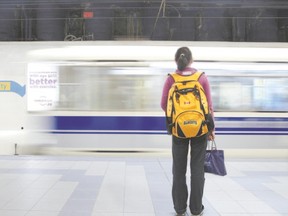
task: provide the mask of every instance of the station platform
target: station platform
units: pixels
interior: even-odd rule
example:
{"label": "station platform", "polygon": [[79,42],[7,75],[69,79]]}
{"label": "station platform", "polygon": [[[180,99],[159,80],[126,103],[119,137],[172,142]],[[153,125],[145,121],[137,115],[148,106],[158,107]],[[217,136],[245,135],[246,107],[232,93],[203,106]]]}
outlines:
{"label": "station platform", "polygon": [[[92,156],[53,156],[49,155],[27,156],[0,156],[0,216],[6,216],[171,216],[175,215],[171,195],[172,176],[171,171],[172,161],[170,156],[145,155],[134,153],[128,154],[96,154]],[[204,198],[204,216],[273,216],[288,215],[288,159],[245,159],[238,158],[236,159],[226,159],[226,166],[228,175],[223,177],[210,174],[206,174]],[[189,181],[189,172],[186,179]]]}

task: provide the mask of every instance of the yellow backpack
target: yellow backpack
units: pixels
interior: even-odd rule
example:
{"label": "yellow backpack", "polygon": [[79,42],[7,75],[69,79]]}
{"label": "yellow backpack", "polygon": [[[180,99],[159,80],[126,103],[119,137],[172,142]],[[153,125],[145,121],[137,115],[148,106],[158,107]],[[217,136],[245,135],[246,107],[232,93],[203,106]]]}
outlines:
{"label": "yellow backpack", "polygon": [[175,82],[170,89],[168,97],[166,114],[167,126],[168,133],[180,138],[189,138],[202,136],[208,132],[208,119],[209,111],[207,99],[204,90],[202,86],[198,81],[203,72],[197,72],[193,74],[188,76],[182,76],[176,73],[170,74],[168,75],[172,76]]}

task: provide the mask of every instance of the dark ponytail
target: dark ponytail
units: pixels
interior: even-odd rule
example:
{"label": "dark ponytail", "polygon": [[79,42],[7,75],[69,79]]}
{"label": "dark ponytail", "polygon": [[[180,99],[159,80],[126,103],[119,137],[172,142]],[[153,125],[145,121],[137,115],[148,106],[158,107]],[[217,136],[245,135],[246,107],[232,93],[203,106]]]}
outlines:
{"label": "dark ponytail", "polygon": [[177,65],[177,69],[181,71],[183,71],[189,64],[190,63],[193,61],[192,56],[192,54],[189,48],[187,47],[182,47],[178,49],[175,55],[175,61]]}

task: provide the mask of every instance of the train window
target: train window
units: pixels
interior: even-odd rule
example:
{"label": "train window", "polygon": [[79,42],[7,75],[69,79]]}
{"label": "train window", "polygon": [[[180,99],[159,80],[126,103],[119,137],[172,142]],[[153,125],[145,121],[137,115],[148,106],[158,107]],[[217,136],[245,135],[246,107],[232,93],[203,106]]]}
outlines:
{"label": "train window", "polygon": [[214,109],[217,111],[246,111],[273,112],[277,111],[282,112],[288,112],[288,84],[288,78],[247,77],[210,77],[209,79],[211,84],[212,94]]}
{"label": "train window", "polygon": [[156,69],[136,67],[113,67],[65,66],[60,71],[59,80],[60,78],[60,98],[57,110],[83,110],[106,111],[160,111],[160,105],[161,91],[164,81],[163,73],[154,70]]}
{"label": "train window", "polygon": [[[174,70],[172,64],[170,68],[151,66],[101,66],[89,65],[85,63],[79,65],[75,64],[59,66],[59,101],[54,109],[59,110],[80,110],[103,111],[154,111],[156,112],[161,111],[160,103],[163,85],[168,73]],[[280,70],[274,70],[275,65],[268,67],[265,65],[266,70],[250,65],[238,65],[232,64],[226,65],[218,63],[211,66],[205,63],[204,65],[199,65],[199,69],[205,72],[209,79],[211,88],[214,110],[220,112],[230,112],[243,111],[252,112],[256,111],[263,112],[288,112],[288,74],[285,66]]]}
{"label": "train window", "polygon": [[254,79],[254,92],[253,99],[255,107],[260,111],[288,111],[288,78],[256,78],[258,79]]}

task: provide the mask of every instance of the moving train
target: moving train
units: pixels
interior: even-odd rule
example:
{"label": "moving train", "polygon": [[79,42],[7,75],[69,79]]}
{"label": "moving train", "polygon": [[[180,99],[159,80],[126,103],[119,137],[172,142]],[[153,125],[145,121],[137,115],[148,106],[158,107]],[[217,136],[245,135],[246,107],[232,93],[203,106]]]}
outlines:
{"label": "moving train", "polygon": [[193,67],[205,72],[210,82],[216,123],[216,141],[219,148],[224,149],[232,155],[251,156],[264,154],[268,156],[287,156],[288,114],[288,45],[281,43],[251,43],[195,42],[125,41],[85,41],[81,42],[0,42],[1,69],[0,92],[1,103],[0,154],[67,153],[71,154],[103,152],[169,152],[171,145],[171,138],[166,131],[164,112],[159,108],[163,85],[168,73],[175,71],[174,54],[179,47],[186,46],[191,48],[194,60]]}

